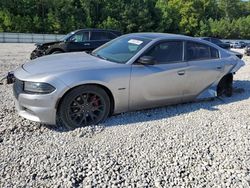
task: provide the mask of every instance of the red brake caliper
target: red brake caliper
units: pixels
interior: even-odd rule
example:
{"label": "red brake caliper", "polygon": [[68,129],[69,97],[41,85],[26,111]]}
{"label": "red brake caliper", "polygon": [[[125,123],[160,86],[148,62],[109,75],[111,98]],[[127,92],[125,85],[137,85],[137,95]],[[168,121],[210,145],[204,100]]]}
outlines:
{"label": "red brake caliper", "polygon": [[96,107],[94,108],[95,110],[97,106],[98,108],[99,104],[98,100],[95,94],[91,99],[91,101],[93,105],[93,107]]}

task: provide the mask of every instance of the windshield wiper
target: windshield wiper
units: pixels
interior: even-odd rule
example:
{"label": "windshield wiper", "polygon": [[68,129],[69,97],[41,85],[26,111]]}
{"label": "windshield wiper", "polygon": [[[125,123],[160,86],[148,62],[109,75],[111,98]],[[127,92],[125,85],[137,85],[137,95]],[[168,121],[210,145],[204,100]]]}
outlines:
{"label": "windshield wiper", "polygon": [[89,55],[95,56],[93,57],[97,57],[104,60],[116,63],[120,63],[112,59],[104,57],[96,53],[92,53]]}
{"label": "windshield wiper", "polygon": [[108,60],[108,59],[96,53],[91,53],[91,55],[102,59],[104,60]]}

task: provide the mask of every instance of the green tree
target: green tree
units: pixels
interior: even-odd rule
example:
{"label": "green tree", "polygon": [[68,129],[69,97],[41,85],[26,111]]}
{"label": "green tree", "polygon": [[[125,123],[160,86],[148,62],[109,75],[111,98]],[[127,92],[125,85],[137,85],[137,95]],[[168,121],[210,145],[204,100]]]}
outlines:
{"label": "green tree", "polygon": [[11,18],[11,17],[10,13],[6,10],[0,10],[0,31],[2,32],[8,30],[6,31],[11,30],[12,23]]}
{"label": "green tree", "polygon": [[238,0],[219,0],[219,8],[220,8],[222,12],[222,16],[225,18],[232,20],[232,19],[237,18],[242,15],[240,14],[243,13],[239,11],[240,9],[240,2],[242,1]]}

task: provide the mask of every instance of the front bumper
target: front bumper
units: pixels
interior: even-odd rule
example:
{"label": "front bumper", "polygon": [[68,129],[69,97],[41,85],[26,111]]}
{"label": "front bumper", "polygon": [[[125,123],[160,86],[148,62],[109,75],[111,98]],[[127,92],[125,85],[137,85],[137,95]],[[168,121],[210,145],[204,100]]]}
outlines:
{"label": "front bumper", "polygon": [[35,101],[34,100],[32,105],[26,103],[31,100],[29,96],[20,95],[19,99],[17,100],[16,98],[15,103],[15,104],[18,115],[19,115],[29,120],[46,124],[52,125],[56,124],[56,109],[53,107],[44,107],[38,106],[39,102]]}
{"label": "front bumper", "polygon": [[[27,80],[27,77],[30,77],[28,73],[21,68],[20,68],[14,72],[15,80],[14,84],[13,85],[13,92],[15,99],[15,103],[16,109],[18,114],[23,117],[32,121],[41,122],[41,123],[53,125],[56,124],[57,104],[59,100],[63,95],[69,88],[61,81],[58,79],[50,79],[50,84],[54,86],[57,89],[51,93],[47,94],[34,94],[28,93],[24,91],[24,81],[21,80],[32,81],[34,80]],[[37,80],[37,79],[33,81],[49,83],[48,82],[48,80]]]}
{"label": "front bumper", "polygon": [[19,115],[29,120],[43,123],[48,124],[56,124],[56,104],[57,98],[55,92],[50,93],[52,94],[47,94],[41,95],[24,93],[23,88],[23,82],[19,80],[16,79],[15,83],[13,85],[13,91],[15,98],[15,103],[16,109]]}
{"label": "front bumper", "polygon": [[45,50],[40,49],[36,48],[37,49],[33,50],[30,56],[30,59],[33,60],[34,59],[45,55]]}

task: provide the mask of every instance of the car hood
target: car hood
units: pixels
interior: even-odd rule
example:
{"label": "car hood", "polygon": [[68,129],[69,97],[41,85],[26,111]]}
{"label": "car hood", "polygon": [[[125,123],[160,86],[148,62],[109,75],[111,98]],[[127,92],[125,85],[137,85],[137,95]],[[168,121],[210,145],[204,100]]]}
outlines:
{"label": "car hood", "polygon": [[23,67],[24,70],[32,74],[39,74],[55,72],[59,72],[72,70],[87,69],[85,70],[91,69],[95,69],[113,66],[116,64],[105,60],[103,60],[88,54],[84,52],[76,52],[72,53],[66,53],[49,55],[41,57],[24,64]]}
{"label": "car hood", "polygon": [[52,41],[54,42],[40,43],[36,43],[35,45],[39,47],[39,46],[43,47],[44,46],[48,46],[56,44],[61,42],[63,41]]}

